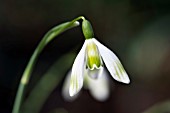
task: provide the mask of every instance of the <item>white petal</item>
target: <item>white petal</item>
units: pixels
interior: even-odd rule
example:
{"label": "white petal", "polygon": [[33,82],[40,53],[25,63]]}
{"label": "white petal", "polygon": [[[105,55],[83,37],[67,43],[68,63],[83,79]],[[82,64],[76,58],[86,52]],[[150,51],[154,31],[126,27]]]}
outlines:
{"label": "white petal", "polygon": [[87,75],[94,79],[98,79],[101,75],[103,72],[103,66],[98,67],[100,68],[96,68],[92,69],[92,70],[87,68],[86,71],[87,71]]}
{"label": "white petal", "polygon": [[70,84],[70,86],[69,90],[70,96],[73,96],[79,92],[83,85],[83,81],[85,66],[84,68],[85,64],[85,52],[86,44],[86,40],[85,43],[84,43],[82,48],[78,54],[74,62],[72,69]]}
{"label": "white petal", "polygon": [[75,95],[72,97],[69,95],[69,89],[71,76],[69,75],[71,75],[71,71],[69,71],[65,79],[62,90],[62,95],[64,99],[65,100],[70,102],[75,100],[79,95],[79,93]]}
{"label": "white petal", "polygon": [[107,75],[103,69],[103,72],[101,76],[102,77],[100,77],[97,79],[92,79],[91,77],[87,76],[85,76],[87,81],[87,85],[90,92],[95,99],[101,101],[105,101],[109,96],[109,82],[107,76]]}
{"label": "white petal", "polygon": [[130,83],[130,80],[128,76],[121,63],[115,54],[110,50],[102,44],[95,39],[93,38],[94,41],[98,47],[100,53],[104,61],[104,62],[110,73],[114,79],[120,82],[127,83],[127,84]]}

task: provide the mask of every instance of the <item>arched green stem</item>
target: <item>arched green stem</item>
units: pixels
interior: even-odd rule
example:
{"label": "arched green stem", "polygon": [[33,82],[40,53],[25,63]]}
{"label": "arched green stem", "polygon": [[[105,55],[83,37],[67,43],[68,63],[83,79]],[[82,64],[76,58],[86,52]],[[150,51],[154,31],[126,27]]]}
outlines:
{"label": "arched green stem", "polygon": [[85,18],[82,16],[79,17],[69,22],[66,22],[55,27],[48,31],[38,45],[34,52],[29,61],[21,78],[18,90],[16,96],[13,108],[12,113],[18,113],[20,112],[20,108],[23,100],[24,94],[24,92],[25,88],[29,81],[34,67],[38,58],[38,57],[44,48],[50,41],[63,32],[74,27],[78,26],[79,24],[78,20],[83,19]]}

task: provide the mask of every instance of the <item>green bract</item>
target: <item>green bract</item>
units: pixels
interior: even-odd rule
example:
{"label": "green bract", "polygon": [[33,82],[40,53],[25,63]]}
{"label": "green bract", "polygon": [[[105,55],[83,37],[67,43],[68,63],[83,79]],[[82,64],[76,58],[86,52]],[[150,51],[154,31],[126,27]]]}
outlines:
{"label": "green bract", "polygon": [[83,18],[82,26],[82,30],[84,35],[86,39],[90,39],[94,37],[93,29],[89,21],[84,19]]}

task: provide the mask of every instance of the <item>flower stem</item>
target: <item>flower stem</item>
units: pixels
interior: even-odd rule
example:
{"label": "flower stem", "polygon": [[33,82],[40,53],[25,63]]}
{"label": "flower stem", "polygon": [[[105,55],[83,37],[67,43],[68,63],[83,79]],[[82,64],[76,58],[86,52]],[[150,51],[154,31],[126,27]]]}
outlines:
{"label": "flower stem", "polygon": [[[65,55],[64,55],[60,58],[47,70],[45,74],[43,74],[39,81],[36,84],[32,90],[29,94],[28,96],[24,101],[21,107],[20,113],[39,113],[44,103],[48,97],[60,82],[64,77],[65,76],[61,76],[71,67],[72,63],[72,62],[76,56],[76,54],[68,53]],[[66,64],[68,65],[63,65]],[[57,66],[57,70],[56,68]]]}
{"label": "flower stem", "polygon": [[21,78],[18,90],[16,96],[13,108],[12,113],[19,113],[20,111],[20,109],[24,96],[25,89],[27,85],[28,84],[34,67],[38,58],[38,57],[44,48],[50,41],[63,32],[74,27],[78,26],[79,24],[78,20],[83,19],[85,18],[82,16],[79,17],[69,22],[66,22],[55,27],[48,31],[38,45],[34,52],[29,61]]}

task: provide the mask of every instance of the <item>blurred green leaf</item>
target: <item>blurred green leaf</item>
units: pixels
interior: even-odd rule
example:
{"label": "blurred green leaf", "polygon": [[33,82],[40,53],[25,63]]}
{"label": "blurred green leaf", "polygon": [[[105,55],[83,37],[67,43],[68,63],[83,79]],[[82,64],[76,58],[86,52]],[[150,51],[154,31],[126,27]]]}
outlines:
{"label": "blurred green leaf", "polygon": [[71,66],[75,57],[75,55],[73,54],[67,54],[61,58],[55,63],[51,66],[51,67],[37,83],[37,84],[31,92],[30,94],[24,103],[21,110],[22,113],[38,113],[42,107],[44,103],[53,90],[55,89],[64,76],[66,72]]}
{"label": "blurred green leaf", "polygon": [[150,108],[144,112],[142,113],[170,113],[170,101],[166,100],[168,101],[161,102],[154,105]]}
{"label": "blurred green leaf", "polygon": [[62,108],[58,108],[56,109],[55,109],[49,112],[50,113],[67,113],[69,112]]}

